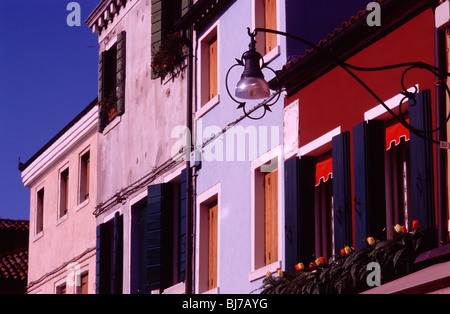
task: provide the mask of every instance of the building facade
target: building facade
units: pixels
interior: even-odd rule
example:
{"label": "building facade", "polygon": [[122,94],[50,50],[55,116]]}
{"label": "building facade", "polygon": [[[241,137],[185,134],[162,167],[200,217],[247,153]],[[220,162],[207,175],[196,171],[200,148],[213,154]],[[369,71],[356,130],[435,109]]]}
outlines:
{"label": "building facade", "polygon": [[59,133],[28,161],[20,167],[24,186],[30,188],[30,216],[28,277],[27,294],[86,294],[95,292],[95,282],[96,266],[95,259],[96,237],[95,232],[96,220],[92,214],[97,202],[97,178],[96,174],[97,164],[97,135],[98,107],[95,100],[88,106]]}
{"label": "building facade", "polygon": [[[448,260],[448,212],[445,163],[446,153],[439,145],[439,138],[434,144],[432,130],[442,125],[441,108],[445,106],[445,99],[438,97],[440,87],[432,71],[426,71],[423,66],[406,69],[418,60],[434,67],[447,60],[439,60],[439,38],[436,34],[434,9],[437,4],[420,1],[406,5],[400,1],[381,1],[380,6],[382,14],[382,24],[376,27],[368,27],[368,11],[363,11],[344,23],[318,45],[315,49],[285,65],[277,80],[271,82],[274,89],[280,81],[286,89],[287,95],[284,111],[286,116],[298,117],[298,124],[293,126],[288,141],[299,144],[286,159],[286,185],[295,186],[291,201],[286,203],[285,211],[291,213],[297,244],[291,252],[294,260],[309,262],[321,256],[328,258],[339,255],[344,246],[362,249],[367,247],[366,238],[393,239],[395,232],[393,225],[403,225],[406,232],[412,232],[414,219],[422,226],[439,230],[437,238],[427,252],[417,257],[413,267],[422,270],[403,279],[374,289],[372,293],[429,292],[446,288],[448,262],[426,269],[431,264]],[[402,67],[382,68],[387,65],[410,63]],[[439,166],[439,156],[444,152],[443,165]],[[333,59],[325,51],[333,53]]]}
{"label": "building facade", "polygon": [[[174,20],[180,18],[187,1],[142,1],[136,0],[120,1],[102,0],[85,22],[98,36],[99,46],[99,126],[98,193],[98,202],[94,214],[97,220],[97,293],[159,293],[183,281],[184,230],[185,226],[183,210],[186,190],[182,191],[185,162],[183,153],[184,143],[179,143],[179,132],[183,133],[186,123],[186,70],[182,62],[177,71],[166,76],[157,71],[154,59],[162,43],[173,34]],[[162,243],[167,244],[162,250],[167,251],[167,255],[160,254]],[[170,259],[170,266],[160,261]],[[171,62],[163,58],[163,62]]]}

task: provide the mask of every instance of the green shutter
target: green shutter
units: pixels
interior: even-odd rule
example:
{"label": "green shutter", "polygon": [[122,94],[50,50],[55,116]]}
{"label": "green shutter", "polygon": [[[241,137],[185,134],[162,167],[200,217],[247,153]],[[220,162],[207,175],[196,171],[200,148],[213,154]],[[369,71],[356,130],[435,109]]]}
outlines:
{"label": "green shutter", "polygon": [[126,64],[126,33],[127,32],[123,31],[117,35],[117,42],[116,46],[117,52],[117,62],[116,83],[116,87],[117,109],[117,115],[119,116],[124,114],[125,110],[125,86]]}

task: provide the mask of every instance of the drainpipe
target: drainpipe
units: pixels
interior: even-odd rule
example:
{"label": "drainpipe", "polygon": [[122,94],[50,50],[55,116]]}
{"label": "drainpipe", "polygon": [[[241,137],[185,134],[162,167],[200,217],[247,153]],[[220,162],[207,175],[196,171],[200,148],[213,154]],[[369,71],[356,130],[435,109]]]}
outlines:
{"label": "drainpipe", "polygon": [[[436,145],[437,188],[437,194],[438,234],[438,245],[440,246],[446,244],[447,240],[447,206],[446,183],[446,155],[447,151]],[[446,141],[446,131],[447,129],[445,125],[446,115],[446,92],[443,86],[446,82],[440,84],[440,78],[436,77],[435,91],[436,113],[436,126],[443,126],[436,134],[436,139],[439,141]],[[437,28],[435,28],[435,66],[443,73],[447,73],[446,54],[446,36],[445,31]]]}
{"label": "drainpipe", "polygon": [[193,147],[193,125],[192,112],[193,90],[193,42],[192,44],[193,27],[191,26],[189,30],[183,31],[183,38],[185,39],[188,46],[187,65],[188,69],[187,80],[187,108],[186,125],[189,131],[190,140],[189,147],[186,147],[187,151],[186,158],[186,246],[186,259],[185,282],[185,294],[193,294],[193,216],[193,177],[190,159],[190,153]]}

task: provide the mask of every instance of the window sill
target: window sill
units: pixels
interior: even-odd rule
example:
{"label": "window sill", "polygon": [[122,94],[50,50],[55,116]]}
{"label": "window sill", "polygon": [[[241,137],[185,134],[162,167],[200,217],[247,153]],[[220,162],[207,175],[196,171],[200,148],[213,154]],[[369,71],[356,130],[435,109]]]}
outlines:
{"label": "window sill", "polygon": [[201,117],[213,108],[220,103],[220,93],[213,98],[196,111],[195,115],[195,119],[199,119]]}
{"label": "window sill", "polygon": [[34,242],[43,237],[44,233],[42,230],[41,232],[40,232],[34,236],[34,237],[32,241],[33,242]]}
{"label": "window sill", "polygon": [[82,210],[81,209],[89,204],[89,198],[87,198],[87,199],[82,202],[83,203],[78,204],[75,210],[76,211]]}
{"label": "window sill", "polygon": [[121,121],[121,116],[116,116],[104,129],[102,133],[105,135],[107,134],[118,125]]}
{"label": "window sill", "polygon": [[280,260],[271,264],[264,266],[249,273],[248,278],[250,282],[252,282],[260,279],[266,276],[267,272],[275,273],[277,269],[277,268],[281,268],[281,260]]}
{"label": "window sill", "polygon": [[276,47],[271,50],[271,51],[264,55],[263,59],[264,63],[269,63],[276,59],[279,55],[280,57],[281,49],[279,45],[276,46]]}
{"label": "window sill", "polygon": [[215,287],[217,288],[214,288],[210,290],[204,291],[206,292],[202,292],[202,294],[217,294],[221,293],[219,291],[219,287]]}
{"label": "window sill", "polygon": [[185,294],[185,284],[184,282],[180,282],[170,287],[165,289],[162,293],[163,294]]}
{"label": "window sill", "polygon": [[68,216],[67,214],[68,213],[64,214],[65,215],[59,218],[58,219],[56,222],[56,226],[60,225],[60,224],[66,220]]}

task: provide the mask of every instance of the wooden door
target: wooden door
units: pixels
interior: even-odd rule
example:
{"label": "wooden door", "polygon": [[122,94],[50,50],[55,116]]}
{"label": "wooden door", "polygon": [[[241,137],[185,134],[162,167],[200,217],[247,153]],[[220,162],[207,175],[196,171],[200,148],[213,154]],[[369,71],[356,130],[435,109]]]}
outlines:
{"label": "wooden door", "polygon": [[[276,7],[276,0],[265,0],[265,28],[275,30],[277,30]],[[277,46],[277,35],[275,34],[269,33],[265,33],[265,53],[269,52]]]}
{"label": "wooden door", "polygon": [[210,100],[215,97],[218,93],[218,74],[217,70],[218,62],[217,41],[217,37],[210,42],[209,47],[209,100]]}

